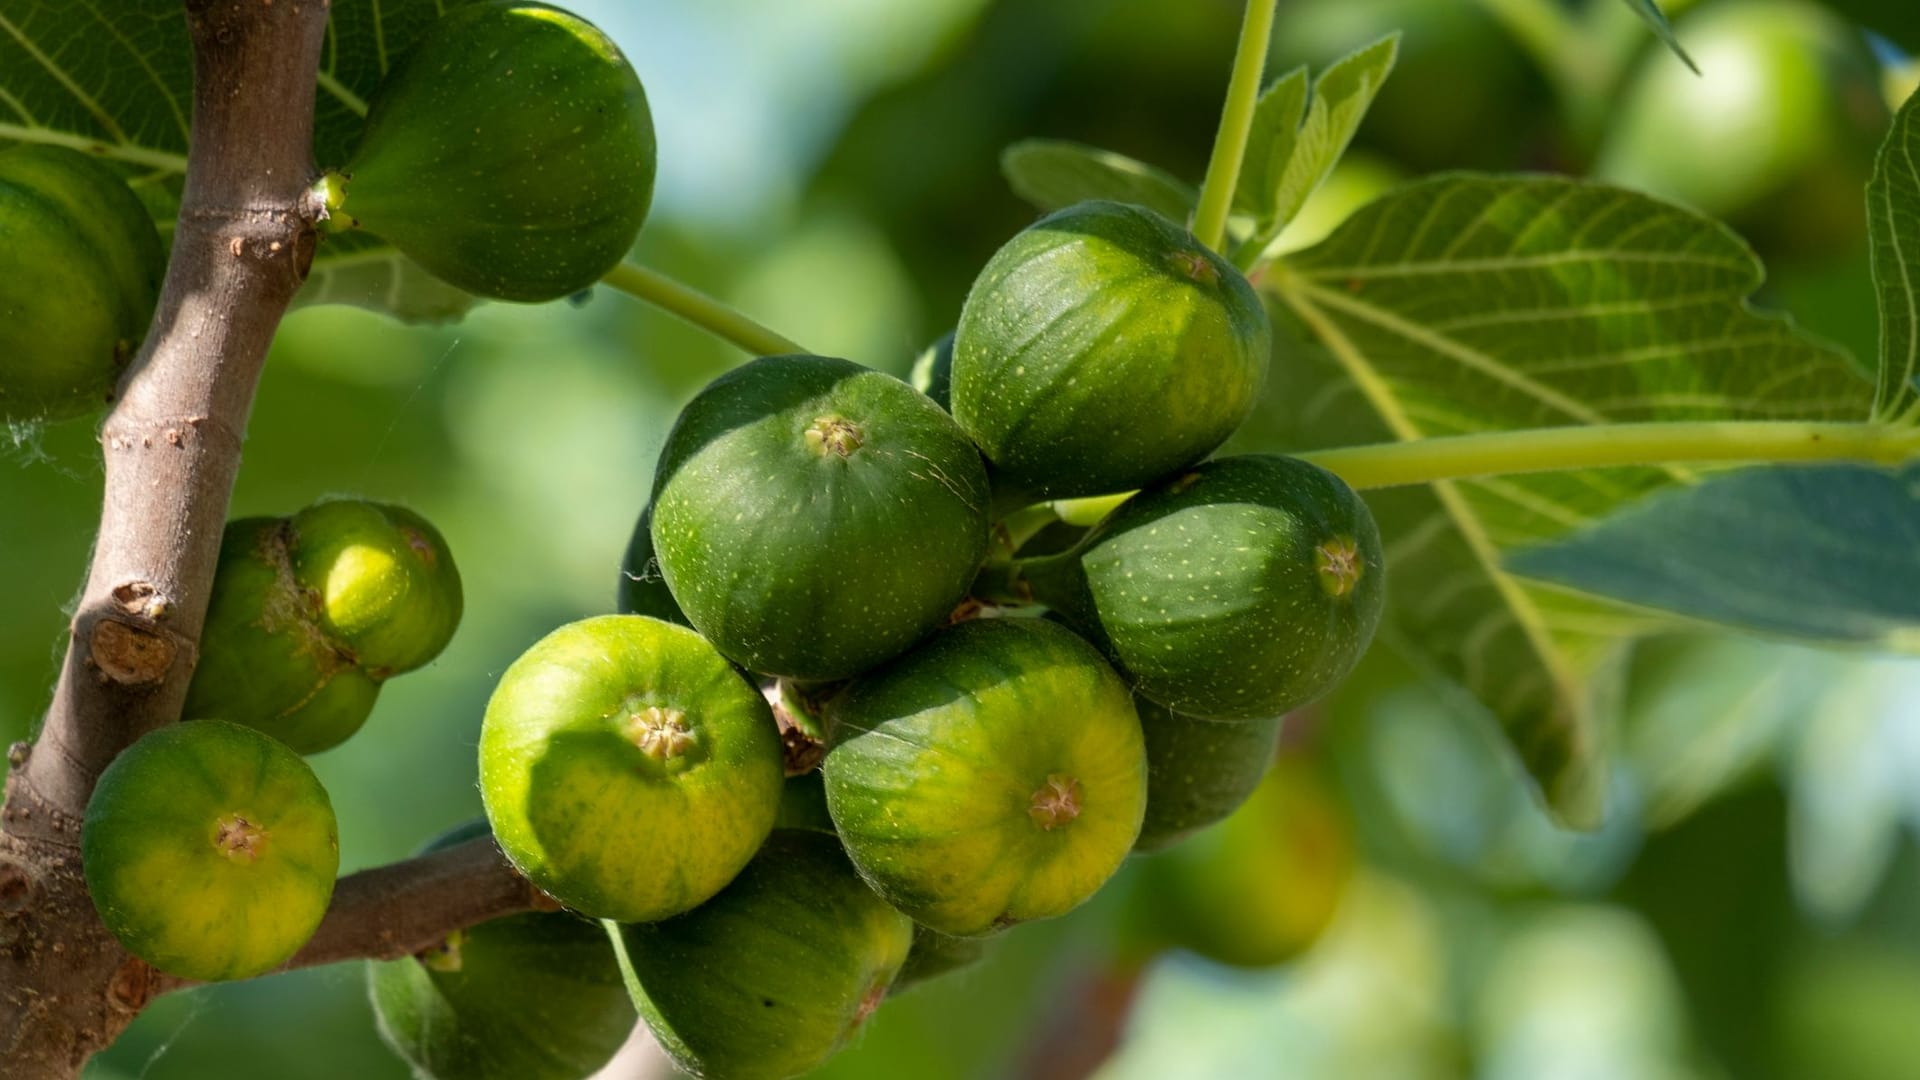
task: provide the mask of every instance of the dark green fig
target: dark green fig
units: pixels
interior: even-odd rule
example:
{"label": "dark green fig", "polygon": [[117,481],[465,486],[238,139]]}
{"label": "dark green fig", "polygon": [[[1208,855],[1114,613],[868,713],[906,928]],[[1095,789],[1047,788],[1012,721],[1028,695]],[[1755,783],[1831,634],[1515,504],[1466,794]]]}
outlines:
{"label": "dark green fig", "polygon": [[1343,678],[1370,643],[1382,609],[1385,573],[1378,529],[1364,502],[1338,476],[1303,461],[1269,454],[1214,460],[1139,493],[1115,510],[1069,553],[1037,559],[1018,567],[1036,599],[1058,610],[1102,647],[1143,696],[1178,712],[1209,720],[1249,720],[1276,716],[1317,699]]}
{"label": "dark green fig", "polygon": [[335,817],[326,790],[298,754],[256,730],[218,720],[194,720],[153,730],[117,757],[103,773],[87,805],[82,836],[83,867],[92,900],[104,924],[129,952],[169,975],[206,981],[250,978],[282,965],[312,936],[328,906],[339,862]]}
{"label": "dark green fig", "polygon": [[480,740],[480,781],[486,812],[502,850],[527,878],[567,906],[590,916],[639,922],[665,918],[700,905],[734,878],[771,830],[780,803],[783,777],[781,746],[768,705],[755,687],[691,629],[636,614],[594,617],[560,627],[530,648],[504,673],[486,709]]}
{"label": "dark green fig", "polygon": [[[603,927],[567,913],[525,913],[497,919],[455,933],[415,956],[366,964],[370,996],[383,1041],[421,1075],[439,1080],[580,1080],[606,1065],[627,1038],[637,1018]],[[490,834],[484,819],[456,828],[427,845],[430,852]]]}
{"label": "dark green fig", "polygon": [[1135,699],[1145,738],[1148,771],[1147,808],[1135,852],[1154,852],[1173,845],[1199,829],[1223,819],[1243,804],[1258,786],[1273,760],[1282,720],[1281,716],[1239,723],[1207,720],[1180,715],[1146,699]]}
{"label": "dark green fig", "polygon": [[1133,900],[1159,940],[1220,963],[1243,968],[1265,968],[1293,959],[1320,938],[1335,916],[1357,862],[1346,810],[1310,759],[1283,753],[1249,800],[1224,821],[1171,850],[1144,859]]}
{"label": "dark green fig", "polygon": [[952,412],[1007,484],[1040,499],[1094,495],[1136,489],[1200,460],[1218,448],[1249,415],[1265,379],[1271,345],[1271,327],[1258,297],[1241,272],[1176,226],[1143,207],[1089,201],[1051,214],[1013,238],[990,260],[969,292],[958,327],[952,367]]}
{"label": "dark green fig", "polygon": [[909,383],[944,409],[951,409],[951,378],[955,335],[950,331],[916,357],[909,376]]}
{"label": "dark green fig", "polygon": [[931,980],[974,965],[984,958],[996,938],[950,936],[915,924],[912,946],[891,990],[897,993]]}
{"label": "dark green fig", "polygon": [[987,549],[987,481],[979,455],[950,417],[931,401],[894,377],[840,359],[796,355],[761,358],[719,377],[686,406],[667,439],[656,475],[651,523],[655,554],[669,587],[694,626],[726,655],[753,671],[805,680],[845,679],[897,654],[945,620],[964,597]]}
{"label": "dark green fig", "polygon": [[697,1077],[732,1080],[793,1077],[811,1070],[845,1045],[882,1001],[913,944],[913,923],[877,897],[860,879],[832,837],[814,832],[779,830],[729,886],[705,904],[679,917],[647,925],[610,925],[634,999],[656,1040],[680,1068]]}
{"label": "dark green fig", "polygon": [[649,208],[656,168],[655,133],[641,82],[612,40],[585,20],[555,7],[523,0],[496,0],[457,7],[438,19],[424,40],[391,71],[373,94],[362,140],[347,167],[342,209],[352,222],[388,240],[438,277],[477,295],[528,303],[556,299],[588,288],[623,258],[634,243]]}
{"label": "dark green fig", "polygon": [[0,416],[11,420],[60,419],[98,409],[108,399],[149,325],[165,266],[164,248],[152,219],[129,187],[108,166],[70,148],[22,144],[0,151]]}
{"label": "dark green fig", "polygon": [[1092,647],[1063,627],[1035,618],[969,620],[946,628],[888,666],[856,680],[827,705],[833,744],[823,765],[829,809],[841,839],[862,875],[889,902],[931,929],[960,936],[983,935],[1017,922],[1060,915],[1090,897],[1121,864],[1137,837],[1146,800],[1146,765],[1140,725],[1127,687]]}
{"label": "dark green fig", "polygon": [[643,510],[632,534],[622,567],[616,600],[618,613],[644,615],[686,626],[691,625],[667,586],[654,553],[651,531],[651,505]]}
{"label": "dark green fig", "polygon": [[295,582],[317,600],[320,623],[329,636],[346,646],[358,665],[381,679],[418,668],[442,652],[460,621],[463,605],[461,581],[445,541],[429,522],[403,507],[360,500],[323,501],[300,511],[291,518],[289,545]]}

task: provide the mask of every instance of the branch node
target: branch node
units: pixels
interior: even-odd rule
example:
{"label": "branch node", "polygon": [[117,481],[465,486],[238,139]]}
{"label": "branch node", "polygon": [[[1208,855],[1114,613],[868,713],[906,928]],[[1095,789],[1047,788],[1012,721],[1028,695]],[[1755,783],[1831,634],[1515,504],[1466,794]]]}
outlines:
{"label": "branch node", "polygon": [[129,957],[114,973],[106,988],[106,999],[110,1007],[119,1012],[128,1015],[137,1014],[154,997],[155,987],[154,970],[145,962],[135,957]]}
{"label": "branch node", "polygon": [[15,915],[29,907],[37,890],[35,882],[26,869],[18,863],[11,860],[0,860],[0,915]]}
{"label": "branch node", "polygon": [[89,643],[89,660],[106,678],[124,686],[135,687],[155,684],[161,681],[172,666],[176,652],[173,642],[149,629],[112,618],[102,618],[94,624]]}

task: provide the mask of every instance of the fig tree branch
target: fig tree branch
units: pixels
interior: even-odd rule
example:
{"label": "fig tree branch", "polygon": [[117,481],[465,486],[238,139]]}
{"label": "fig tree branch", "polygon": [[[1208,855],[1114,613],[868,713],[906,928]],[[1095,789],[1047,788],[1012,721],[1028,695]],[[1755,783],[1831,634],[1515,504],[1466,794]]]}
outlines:
{"label": "fig tree branch", "polygon": [[[452,932],[504,916],[531,911],[556,911],[560,906],[514,870],[490,837],[481,837],[456,846],[353,874],[338,880],[329,908],[317,932],[281,970],[291,970],[356,959],[393,959],[431,947]],[[191,981],[156,974],[156,994],[196,985]]]}
{"label": "fig tree branch", "polygon": [[659,272],[632,262],[623,262],[602,278],[602,283],[656,306],[756,356],[803,354],[808,350],[730,307]]}
{"label": "fig tree branch", "polygon": [[1276,0],[1248,0],[1222,114],[1192,225],[1193,236],[1209,248],[1219,252],[1225,240],[1227,222],[1249,138],[1272,32]]}
{"label": "fig tree branch", "polygon": [[186,5],[195,58],[195,93],[185,185],[167,273],[151,329],[122,382],[100,436],[106,461],[103,509],[88,577],[71,624],[71,638],[53,700],[23,781],[63,814],[79,815],[98,775],[123,747],[149,730],[177,720],[192,668],[254,389],[271,339],[311,260],[319,208],[309,197],[315,78],[329,10],[324,0],[292,0],[280,3],[189,0]]}

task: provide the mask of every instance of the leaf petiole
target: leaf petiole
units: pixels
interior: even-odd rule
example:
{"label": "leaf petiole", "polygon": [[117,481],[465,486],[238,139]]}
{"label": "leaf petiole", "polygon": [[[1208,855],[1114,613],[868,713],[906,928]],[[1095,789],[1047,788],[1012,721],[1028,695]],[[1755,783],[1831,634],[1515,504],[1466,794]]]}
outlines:
{"label": "leaf petiole", "polygon": [[808,350],[723,303],[653,269],[631,262],[623,262],[601,278],[602,283],[661,309],[756,356],[802,354]]}
{"label": "leaf petiole", "polygon": [[1191,230],[1195,238],[1212,250],[1220,250],[1226,238],[1226,228],[1253,121],[1271,35],[1277,0],[1248,0],[1226,98]]}

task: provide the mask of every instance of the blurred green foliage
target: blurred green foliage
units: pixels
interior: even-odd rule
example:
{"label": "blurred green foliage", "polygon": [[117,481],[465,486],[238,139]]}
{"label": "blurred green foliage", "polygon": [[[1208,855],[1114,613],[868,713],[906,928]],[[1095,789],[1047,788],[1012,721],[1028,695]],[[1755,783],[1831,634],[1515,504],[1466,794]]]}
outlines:
{"label": "blurred green foliage", "polygon": [[[1125,926],[1131,873],[1072,918],[1019,929],[979,967],[898,996],[823,1076],[952,1078],[1012,1075],[1064,1030],[1089,978],[1141,979],[1107,1077],[1903,1077],[1920,1061],[1920,795],[1920,664],[1704,637],[1652,639],[1621,660],[1610,823],[1592,835],[1557,832],[1539,813],[1485,717],[1382,646],[1305,728],[1353,825],[1362,864],[1323,943],[1284,968],[1247,974],[1172,952],[1135,973]],[[582,2],[575,8],[604,25],[637,61],[661,123],[661,199],[638,256],[736,304],[810,347],[904,374],[916,351],[950,328],[973,273],[1031,215],[998,177],[999,149],[1022,136],[1066,137],[1129,154],[1193,181],[1203,169],[1240,10],[1231,0],[801,0],[699,4]],[[344,871],[402,857],[425,837],[479,812],[473,765],[480,714],[494,679],[521,650],[561,621],[610,610],[620,558],[673,410],[739,355],[686,327],[603,290],[580,305],[484,306],[458,325],[408,328],[347,307],[300,310],[285,322],[255,408],[233,514],[283,514],[332,493],[410,504],[443,530],[468,586],[466,622],[435,665],[391,682],[361,735],[313,761],[339,809]],[[1624,82],[1649,65],[1678,65],[1617,0],[1285,0],[1272,70],[1327,62],[1389,28],[1405,30],[1399,67],[1356,143],[1358,155],[1306,214],[1293,247],[1394,178],[1445,168],[1587,170],[1607,138]],[[348,966],[165,997],[92,1070],[99,1077],[404,1077],[375,1037],[358,970]],[[97,508],[101,476],[89,422],[0,433],[0,738],[25,737],[47,700]],[[1862,355],[1874,346],[1871,302],[1858,237],[1811,251],[1756,229],[1773,281],[1767,299]],[[1916,44],[1920,15],[1909,3],[1849,0],[1890,41]],[[1736,0],[1665,5],[1679,29]]]}

